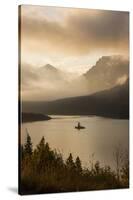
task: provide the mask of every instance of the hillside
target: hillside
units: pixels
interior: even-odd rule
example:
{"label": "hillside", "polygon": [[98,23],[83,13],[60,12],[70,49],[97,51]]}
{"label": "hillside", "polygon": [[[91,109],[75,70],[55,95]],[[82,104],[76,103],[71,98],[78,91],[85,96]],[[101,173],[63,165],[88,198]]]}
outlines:
{"label": "hillside", "polygon": [[123,84],[127,79],[129,75],[129,61],[121,56],[102,56],[96,63],[94,66],[92,66],[90,70],[89,70],[83,75],[88,83],[88,90],[89,94],[114,87],[118,84]]}
{"label": "hillside", "polygon": [[49,120],[52,119],[48,116],[42,114],[28,113],[22,113],[22,123],[29,122],[40,121]]}
{"label": "hillside", "polygon": [[29,112],[42,112],[47,114],[68,115],[94,115],[107,117],[116,118],[125,118],[125,119],[129,117],[129,87],[128,80],[125,84],[114,87],[114,88],[95,93],[91,95],[74,97],[70,98],[61,99],[53,101],[47,102],[23,102],[23,110]]}

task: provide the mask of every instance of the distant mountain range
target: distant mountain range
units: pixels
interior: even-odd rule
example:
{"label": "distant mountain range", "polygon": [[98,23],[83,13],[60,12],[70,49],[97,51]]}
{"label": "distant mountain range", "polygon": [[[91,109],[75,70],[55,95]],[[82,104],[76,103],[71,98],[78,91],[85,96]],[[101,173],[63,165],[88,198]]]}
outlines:
{"label": "distant mountain range", "polygon": [[70,87],[70,91],[74,86],[76,89],[76,85],[82,84],[86,85],[86,94],[90,94],[107,89],[111,88],[119,84],[123,84],[128,78],[129,74],[129,61],[121,56],[102,56],[96,63],[95,65],[90,68],[87,72],[79,76],[75,77],[69,82],[69,76],[71,76],[71,73],[65,72],[62,71],[49,64],[48,64],[43,67],[39,68],[38,72],[42,75],[44,80],[48,77],[49,80],[63,81],[63,84],[65,80],[67,84],[68,82]]}
{"label": "distant mountain range", "polygon": [[51,115],[53,114],[62,115],[94,115],[113,118],[126,119],[129,117],[129,83],[128,79],[124,84],[117,86],[113,88],[109,89],[89,95],[85,96],[81,96],[69,98],[66,98],[48,102],[23,102],[23,111],[32,112],[40,112]]}
{"label": "distant mountain range", "polygon": [[[53,65],[48,64],[39,68],[25,67],[21,68],[24,70],[22,74],[22,92],[24,92],[32,97],[32,101],[23,100],[22,104],[23,112],[36,113],[40,113],[50,115],[50,114],[67,115],[95,115],[116,118],[129,118],[129,61],[121,56],[102,56],[96,63],[92,68],[85,73],[79,76],[74,76],[70,73],[65,72],[52,66]],[[24,115],[24,119],[28,120],[32,119],[37,116],[28,116]],[[42,117],[43,116],[38,116],[38,119]],[[23,86],[25,86],[24,89],[27,88],[23,91]]]}
{"label": "distant mountain range", "polygon": [[83,96],[91,94],[117,86],[123,84],[128,79],[129,73],[129,64],[128,59],[126,59],[121,56],[103,56],[97,61],[95,65],[90,68],[86,73],[79,75],[75,72],[71,73],[61,70],[57,68],[52,65],[48,64],[41,67],[33,67],[25,64],[22,68],[21,82],[22,86],[22,98],[28,101],[32,100],[37,101],[46,101],[58,99],[63,98],[79,96]]}

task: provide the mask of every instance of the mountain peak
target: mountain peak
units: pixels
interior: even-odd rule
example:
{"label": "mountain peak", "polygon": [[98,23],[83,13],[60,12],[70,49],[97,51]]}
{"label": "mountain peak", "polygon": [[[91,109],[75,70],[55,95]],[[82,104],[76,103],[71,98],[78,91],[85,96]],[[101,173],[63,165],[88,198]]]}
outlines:
{"label": "mountain peak", "polygon": [[44,68],[48,70],[52,70],[57,71],[57,69],[53,66],[50,64],[46,64],[43,68]]}
{"label": "mountain peak", "polygon": [[39,68],[41,69],[38,71],[43,72],[47,72],[45,71],[50,72],[57,72],[59,70],[50,64],[47,64],[45,65]]}

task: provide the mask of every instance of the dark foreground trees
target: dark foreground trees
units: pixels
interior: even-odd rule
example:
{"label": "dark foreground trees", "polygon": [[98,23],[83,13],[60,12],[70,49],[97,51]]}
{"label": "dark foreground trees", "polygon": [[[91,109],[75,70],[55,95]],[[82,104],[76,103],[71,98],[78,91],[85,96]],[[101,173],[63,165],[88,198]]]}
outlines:
{"label": "dark foreground trees", "polygon": [[88,168],[84,169],[81,162],[79,156],[74,160],[71,152],[65,162],[63,159],[62,155],[55,150],[54,151],[50,148],[48,143],[45,141],[44,136],[34,150],[32,148],[32,142],[28,133],[27,135],[27,139],[25,144],[21,148],[21,154],[20,165],[21,169],[20,180],[20,187],[19,189],[21,194],[47,193],[60,192],[78,191],[93,190],[104,189],[123,188],[127,188],[129,185],[129,168],[127,160],[121,169],[121,174],[118,181],[117,174],[111,170],[110,166],[101,167],[99,162],[97,161],[91,169]]}

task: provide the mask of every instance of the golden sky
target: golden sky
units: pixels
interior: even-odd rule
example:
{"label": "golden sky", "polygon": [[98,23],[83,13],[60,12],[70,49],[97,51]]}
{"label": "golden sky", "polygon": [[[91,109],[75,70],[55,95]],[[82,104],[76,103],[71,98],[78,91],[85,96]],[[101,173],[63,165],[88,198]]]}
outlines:
{"label": "golden sky", "polygon": [[128,28],[129,18],[129,12],[94,10],[86,9],[62,8],[52,7],[24,5],[21,8],[21,63],[27,63],[36,67],[39,67],[49,63],[57,67],[70,71],[85,71],[88,67],[93,65],[101,56],[106,55],[122,54],[128,56],[128,48],[129,32]]}

